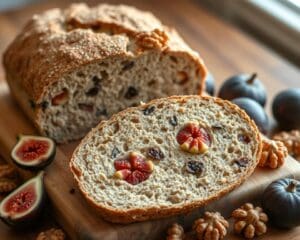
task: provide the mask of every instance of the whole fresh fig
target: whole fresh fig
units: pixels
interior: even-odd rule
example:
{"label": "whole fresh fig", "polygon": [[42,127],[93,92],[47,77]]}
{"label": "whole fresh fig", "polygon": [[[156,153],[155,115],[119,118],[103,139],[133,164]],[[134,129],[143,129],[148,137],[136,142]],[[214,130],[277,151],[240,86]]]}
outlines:
{"label": "whole fresh fig", "polygon": [[206,87],[206,91],[209,95],[213,96],[215,91],[215,81],[213,75],[209,72],[206,77],[205,81]]}
{"label": "whole fresh fig", "polygon": [[252,99],[243,97],[244,98],[237,98],[232,100],[233,103],[237,105],[244,110],[248,114],[251,119],[253,119],[259,129],[262,133],[267,134],[267,133],[269,129],[269,120],[267,115],[262,106]]}
{"label": "whole fresh fig", "polygon": [[227,100],[231,100],[236,98],[245,97],[249,98],[257,102],[262,106],[265,106],[266,100],[266,91],[264,86],[261,81],[257,78],[257,74],[255,73],[251,75],[247,74],[241,74],[233,76],[226,80],[225,81],[221,87],[218,95],[219,97]]}
{"label": "whole fresh fig", "polygon": [[272,223],[278,227],[285,228],[290,228],[295,227],[300,225],[300,183],[298,180],[287,178],[283,178],[285,179],[280,179],[275,181],[268,186],[264,192],[262,198],[262,205],[264,209],[268,215]]}
{"label": "whole fresh fig", "polygon": [[300,88],[294,88],[292,89],[288,89],[281,92],[274,98],[272,106],[272,111],[275,118],[278,122],[281,128],[288,130],[291,129],[300,128]]}

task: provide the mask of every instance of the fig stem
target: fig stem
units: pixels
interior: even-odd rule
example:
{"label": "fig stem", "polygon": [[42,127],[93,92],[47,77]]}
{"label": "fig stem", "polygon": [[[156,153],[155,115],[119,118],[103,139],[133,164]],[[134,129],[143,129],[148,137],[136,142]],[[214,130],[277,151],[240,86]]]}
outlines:
{"label": "fig stem", "polygon": [[297,188],[298,182],[295,180],[291,180],[289,184],[286,189],[287,191],[292,193],[296,191],[296,186]]}
{"label": "fig stem", "polygon": [[257,73],[253,73],[246,82],[248,83],[246,84],[253,84],[253,83],[257,76]]}

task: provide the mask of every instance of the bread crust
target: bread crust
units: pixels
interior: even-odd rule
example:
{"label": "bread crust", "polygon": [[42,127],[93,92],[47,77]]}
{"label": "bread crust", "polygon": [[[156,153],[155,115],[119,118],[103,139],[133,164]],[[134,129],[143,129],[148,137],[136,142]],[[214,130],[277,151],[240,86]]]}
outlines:
{"label": "bread crust", "polygon": [[[163,99],[159,99],[153,100],[146,104],[136,107],[127,109],[112,116],[108,121],[102,122],[95,128],[88,133],[88,134],[81,142],[75,150],[70,161],[70,168],[80,190],[90,205],[96,209],[103,218],[110,222],[123,223],[127,223],[143,221],[167,217],[179,214],[184,214],[220,198],[233,190],[243,183],[254,171],[259,161],[262,149],[261,135],[256,125],[253,120],[251,120],[244,110],[240,109],[239,107],[228,101],[217,98],[206,96],[201,96],[192,95],[188,96],[173,96]],[[218,105],[225,106],[234,112],[237,112],[249,125],[255,133],[255,139],[258,145],[256,153],[253,157],[255,161],[253,165],[249,167],[247,171],[238,181],[226,188],[205,200],[199,200],[186,204],[174,204],[173,206],[163,207],[161,206],[145,208],[139,208],[127,210],[121,210],[95,203],[82,188],[80,184],[80,179],[81,171],[73,164],[76,157],[76,154],[79,148],[86,143],[90,136],[92,136],[97,129],[102,128],[104,124],[108,124],[114,121],[116,117],[120,115],[123,116],[129,113],[133,109],[142,110],[151,105],[161,101],[168,101],[168,99],[173,99],[180,103],[193,98],[197,98],[208,101],[212,100]]]}
{"label": "bread crust", "polygon": [[[21,32],[5,51],[3,59],[5,71],[14,77],[7,80],[10,81],[18,81],[18,84],[26,91],[28,95],[35,103],[39,103],[50,85],[56,82],[65,75],[81,67],[91,63],[104,60],[108,58],[118,56],[123,57],[142,54],[146,51],[153,50],[142,46],[149,41],[149,37],[143,41],[140,48],[133,52],[127,49],[128,45],[133,41],[141,40],[140,33],[154,33],[152,36],[153,41],[161,40],[161,44],[153,46],[154,49],[159,50],[164,53],[184,54],[190,58],[197,65],[202,77],[200,88],[202,92],[207,71],[202,60],[197,53],[190,49],[187,45],[180,37],[175,30],[162,25],[160,21],[148,12],[141,11],[135,8],[122,5],[115,6],[104,4],[91,8],[84,4],[73,4],[67,10],[53,9],[45,12],[39,15],[34,15]],[[99,34],[99,31],[104,31],[105,34]]]}

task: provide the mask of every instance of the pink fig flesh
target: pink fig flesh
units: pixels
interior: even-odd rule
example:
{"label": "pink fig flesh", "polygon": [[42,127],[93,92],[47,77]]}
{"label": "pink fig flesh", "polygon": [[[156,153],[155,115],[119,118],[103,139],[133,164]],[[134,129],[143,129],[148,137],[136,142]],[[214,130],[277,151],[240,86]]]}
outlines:
{"label": "pink fig flesh", "polygon": [[22,191],[15,195],[6,202],[4,208],[5,211],[10,213],[11,214],[18,213],[26,211],[33,206],[35,202],[37,197],[35,191],[34,186],[30,185],[23,189],[22,190]]}
{"label": "pink fig flesh", "polygon": [[46,154],[47,154],[48,150],[49,150],[50,146],[49,142],[45,140],[39,140],[29,139],[25,141],[22,144],[16,152],[17,157],[21,158],[24,161],[30,161],[35,160],[40,157]]}

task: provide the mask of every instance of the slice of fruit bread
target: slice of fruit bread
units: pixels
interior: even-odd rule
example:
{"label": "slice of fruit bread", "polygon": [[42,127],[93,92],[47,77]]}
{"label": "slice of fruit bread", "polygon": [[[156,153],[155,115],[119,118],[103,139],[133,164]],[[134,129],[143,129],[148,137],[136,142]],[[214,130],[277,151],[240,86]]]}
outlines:
{"label": "slice of fruit bread", "polygon": [[70,167],[82,193],[85,197],[99,212],[107,221],[126,223],[165,217],[190,211],[222,196],[237,187],[248,177],[252,174],[258,162],[261,152],[261,141],[259,132],[256,126],[243,110],[228,101],[210,97],[190,96],[175,96],[151,101],[138,107],[130,108],[112,116],[108,121],[102,122],[88,134],[74,152],[70,162]]}

